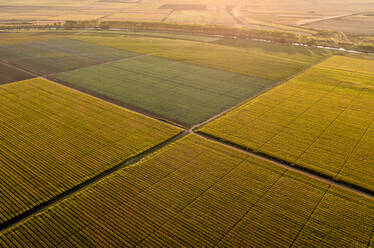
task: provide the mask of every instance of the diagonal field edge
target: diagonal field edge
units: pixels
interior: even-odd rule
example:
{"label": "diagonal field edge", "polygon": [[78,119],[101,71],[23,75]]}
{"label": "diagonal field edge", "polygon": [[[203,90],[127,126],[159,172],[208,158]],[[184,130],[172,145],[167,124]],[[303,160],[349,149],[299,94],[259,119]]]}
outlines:
{"label": "diagonal field edge", "polygon": [[68,197],[69,197],[83,190],[88,187],[92,184],[97,182],[111,174],[125,167],[136,163],[151,155],[155,152],[172,143],[182,138],[189,133],[186,131],[181,131],[181,132],[166,140],[130,158],[115,166],[110,168],[91,178],[69,189],[45,202],[42,203],[8,220],[0,224],[0,233],[1,233],[14,226],[24,220],[29,218],[38,213],[54,205]]}
{"label": "diagonal field edge", "polygon": [[85,88],[71,84],[60,79],[47,77],[46,80],[48,80],[62,85],[67,87],[95,97],[118,106],[146,116],[159,121],[172,125],[176,127],[183,128],[188,127],[188,125],[184,123],[178,121],[152,112],[142,108],[124,102],[100,93],[96,91]]}
{"label": "diagonal field edge", "polygon": [[202,131],[197,131],[192,133],[194,133],[200,136],[209,140],[217,142],[240,151],[244,152],[253,156],[259,159],[267,161],[295,172],[300,173],[318,180],[344,189],[352,192],[367,196],[367,197],[374,198],[374,191],[358,185],[349,182],[344,180],[337,180],[334,176],[330,176],[309,168],[288,161],[256,150],[248,147],[243,146],[225,139],[206,133]]}

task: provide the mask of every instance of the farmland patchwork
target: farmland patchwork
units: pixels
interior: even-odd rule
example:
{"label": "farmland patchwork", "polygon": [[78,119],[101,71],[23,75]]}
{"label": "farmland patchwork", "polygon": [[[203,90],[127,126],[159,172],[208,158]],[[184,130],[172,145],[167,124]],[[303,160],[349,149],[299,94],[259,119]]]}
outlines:
{"label": "farmland patchwork", "polygon": [[[157,152],[149,158],[135,165],[123,169],[105,179],[12,228],[0,235],[0,246],[15,247],[19,244],[31,247],[46,246],[50,247],[63,246],[75,246],[83,241],[86,246],[125,247],[179,247],[183,246],[200,247],[240,247],[261,246],[265,244],[270,247],[305,247],[313,244],[323,247],[365,247],[371,240],[372,228],[374,224],[374,203],[365,198],[305,176],[291,172],[215,142],[211,142],[194,135],[189,135]],[[344,225],[337,224],[340,220],[344,218]]]}
{"label": "farmland patchwork", "polygon": [[142,56],[86,68],[54,75],[51,79],[66,82],[72,85],[89,90],[158,115],[165,118],[189,126],[201,122],[250,97],[273,85],[275,81],[255,78],[244,75],[202,67],[172,60],[151,56]]}
{"label": "farmland patchwork", "polygon": [[0,161],[0,185],[1,189],[0,206],[0,224],[76,186],[106,170],[115,166],[179,133],[179,129],[126,110],[79,92],[42,79],[37,78],[25,81],[12,83],[0,86]]}
{"label": "farmland patchwork", "polygon": [[374,117],[372,113],[374,106],[374,75],[367,72],[368,65],[373,61],[358,60],[361,69],[357,71],[341,70],[345,64],[351,62],[351,58],[339,57],[334,57],[329,60],[320,64],[282,85],[277,87],[203,127],[201,131],[263,153],[269,154],[280,159],[303,166],[336,179],[355,184],[374,191],[374,150]]}

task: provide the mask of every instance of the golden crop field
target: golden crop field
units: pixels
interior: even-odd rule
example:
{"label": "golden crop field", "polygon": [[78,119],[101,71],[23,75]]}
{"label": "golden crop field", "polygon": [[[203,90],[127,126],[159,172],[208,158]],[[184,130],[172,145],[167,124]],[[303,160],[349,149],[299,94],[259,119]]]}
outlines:
{"label": "golden crop field", "polygon": [[370,199],[279,167],[218,143],[209,141],[195,135],[189,135],[165,147],[141,162],[121,170],[95,184],[47,209],[0,234],[0,246],[9,247],[178,247],[186,246],[193,247],[291,247],[312,247],[365,247],[371,242],[374,223],[374,203]]}
{"label": "golden crop field", "polygon": [[[355,58],[336,56],[334,56],[328,60],[325,61],[318,66],[334,69],[338,69],[348,71],[363,73],[373,74],[374,77],[374,60],[359,59]],[[374,81],[372,84],[374,85]]]}
{"label": "golden crop field", "polygon": [[0,85],[0,154],[0,224],[42,203],[47,201],[64,192],[146,150],[166,140],[179,133],[179,129],[129,111],[82,93],[40,78]]}
{"label": "golden crop field", "polygon": [[[370,68],[371,61],[335,56],[281,85],[248,102],[240,107],[210,123],[203,127],[200,131],[237,144],[310,169],[337,179],[369,189],[374,191],[374,149],[374,117],[372,113],[374,106],[374,75],[370,73],[364,73],[374,69]],[[350,62],[353,69],[358,71],[348,71]]]}

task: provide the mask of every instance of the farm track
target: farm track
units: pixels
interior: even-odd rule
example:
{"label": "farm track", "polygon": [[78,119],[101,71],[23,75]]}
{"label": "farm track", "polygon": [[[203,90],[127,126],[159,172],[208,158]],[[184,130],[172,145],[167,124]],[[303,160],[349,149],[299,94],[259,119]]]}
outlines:
{"label": "farm track", "polygon": [[327,17],[323,18],[308,22],[309,21],[299,24],[299,26],[305,26],[311,24],[313,24],[325,21],[331,20],[335,20],[347,17],[349,17],[357,15],[363,14],[363,12],[357,12],[359,13],[354,13],[341,15],[337,16]]}
{"label": "farm track", "polygon": [[[122,107],[127,108],[141,115],[155,119],[183,129],[182,132],[167,140],[129,159],[70,189],[46,202],[43,203],[5,222],[0,225],[0,233],[5,231],[27,219],[53,206],[67,198],[89,187],[93,184],[105,178],[115,172],[123,168],[137,163],[150,156],[155,152],[170,144],[171,144],[189,134],[194,134],[207,140],[219,143],[225,146],[239,151],[261,160],[303,175],[323,182],[357,194],[363,195],[370,198],[374,198],[374,191],[343,181],[339,181],[334,178],[310,169],[304,167],[261,152],[256,151],[229,141],[195,130],[207,123],[224,115],[233,109],[242,105],[268,90],[277,86],[302,73],[314,65],[314,64],[295,74],[284,80],[277,83],[254,96],[233,107],[226,110],[211,118],[192,127],[182,127],[178,124],[172,122],[168,120],[157,117],[138,108],[138,109],[118,103],[113,102],[109,99],[103,99]],[[14,68],[30,73],[35,76],[51,81],[51,80],[42,76],[21,68],[14,66],[0,60],[0,63],[5,64]],[[154,54],[140,54],[142,55],[126,58],[125,60],[154,55]],[[76,89],[76,88],[60,82],[56,82],[58,83],[77,90],[82,91],[82,89]],[[84,92],[96,97],[103,98],[89,92]],[[324,61],[319,61],[318,64]],[[111,63],[112,61],[105,63]]]}
{"label": "farm track", "polygon": [[162,22],[166,22],[169,17],[175,12],[175,9],[174,9],[169,12],[171,13],[166,14],[168,15],[164,17],[161,21]]}

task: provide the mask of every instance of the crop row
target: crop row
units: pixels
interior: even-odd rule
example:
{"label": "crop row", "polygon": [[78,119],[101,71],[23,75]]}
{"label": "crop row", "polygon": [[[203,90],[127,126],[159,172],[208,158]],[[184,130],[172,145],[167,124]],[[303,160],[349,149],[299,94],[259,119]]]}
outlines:
{"label": "crop row", "polygon": [[[374,75],[327,68],[323,66],[317,66],[249,102],[202,128],[201,131],[238,144],[311,169],[330,176],[374,190],[374,171],[372,167],[374,163],[374,154],[371,148],[374,144],[374,118],[371,112],[374,107]],[[346,58],[340,57],[343,61]]]}
{"label": "crop row", "polygon": [[9,247],[118,247],[179,247],[183,246],[196,247],[242,247],[257,246],[278,247],[297,246],[366,247],[371,238],[374,225],[374,202],[369,199],[287,170],[216,143],[211,142],[195,135],[189,135],[157,152],[145,160],[135,165],[125,168],[75,195],[0,234],[0,246]]}
{"label": "crop row", "polygon": [[0,86],[0,101],[1,105],[0,116],[0,223],[8,220],[41,203],[46,201],[139,153],[146,150],[178,133],[178,129],[128,111],[94,98],[70,89],[42,79],[29,80]]}

